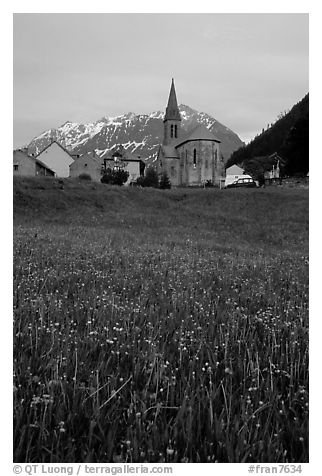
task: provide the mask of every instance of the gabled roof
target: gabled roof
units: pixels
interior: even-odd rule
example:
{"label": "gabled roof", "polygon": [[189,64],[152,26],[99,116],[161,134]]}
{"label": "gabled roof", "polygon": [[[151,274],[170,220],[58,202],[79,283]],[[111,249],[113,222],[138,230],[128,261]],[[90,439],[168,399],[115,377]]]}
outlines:
{"label": "gabled roof", "polygon": [[55,140],[53,140],[43,149],[34,157],[36,158],[51,146],[55,143],[66,153],[70,156],[72,160],[75,160],[73,156],[68,151],[68,150],[63,147],[60,143]]}
{"label": "gabled roof", "polygon": [[83,154],[76,158],[75,158],[74,162],[69,165],[69,167],[77,166],[77,165],[80,161],[81,160],[91,160],[95,162],[98,166],[101,166],[103,162],[103,161],[92,152],[87,152]]}
{"label": "gabled roof", "polygon": [[17,154],[18,153],[22,154],[27,157],[30,158],[34,158],[29,155],[28,154],[27,149],[25,148],[21,148],[13,150],[13,154]]}
{"label": "gabled roof", "polygon": [[203,140],[210,141],[214,141],[220,143],[221,141],[216,138],[213,133],[202,124],[199,124],[191,131],[183,137],[179,139],[176,141],[175,146],[176,148],[180,145],[186,142],[191,141]]}
{"label": "gabled roof", "polygon": [[168,104],[166,108],[166,112],[164,117],[164,121],[168,120],[172,120],[181,121],[181,118],[177,102],[176,94],[175,90],[174,81],[172,77],[172,81],[169,95]]}
{"label": "gabled roof", "polygon": [[244,173],[244,169],[240,167],[236,164],[233,164],[233,165],[227,168],[226,170],[226,174],[231,175],[242,175]]}
{"label": "gabled roof", "polygon": [[36,163],[40,165],[47,170],[48,170],[54,174],[55,176],[55,171],[54,171],[49,167],[41,161],[39,159],[32,157],[31,158],[35,160]]}
{"label": "gabled roof", "polygon": [[22,148],[18,148],[13,151],[14,152],[20,152],[24,154],[28,155],[28,147],[20,147]]}

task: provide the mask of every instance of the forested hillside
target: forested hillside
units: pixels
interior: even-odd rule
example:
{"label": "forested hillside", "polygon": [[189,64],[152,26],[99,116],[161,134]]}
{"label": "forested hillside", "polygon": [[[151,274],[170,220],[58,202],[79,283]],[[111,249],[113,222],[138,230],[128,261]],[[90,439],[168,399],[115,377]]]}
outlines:
{"label": "forested hillside", "polygon": [[250,143],[234,152],[227,162],[226,167],[236,164],[242,164],[247,167],[247,162],[256,158],[260,158],[276,153],[284,159],[283,164],[282,171],[284,175],[307,175],[309,168],[309,93],[299,102],[291,110],[280,118],[266,130],[254,138]]}

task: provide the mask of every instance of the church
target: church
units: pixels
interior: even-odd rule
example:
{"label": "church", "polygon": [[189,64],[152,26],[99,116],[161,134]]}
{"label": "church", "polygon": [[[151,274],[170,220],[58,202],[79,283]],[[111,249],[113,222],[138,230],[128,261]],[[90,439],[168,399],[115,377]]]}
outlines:
{"label": "church", "polygon": [[218,187],[224,179],[224,163],[220,153],[220,142],[204,125],[200,124],[191,131],[184,134],[181,125],[181,118],[178,106],[175,88],[173,78],[172,82],[164,119],[163,140],[158,152],[157,159],[157,171],[159,176],[166,172],[173,186],[202,186],[210,183]]}

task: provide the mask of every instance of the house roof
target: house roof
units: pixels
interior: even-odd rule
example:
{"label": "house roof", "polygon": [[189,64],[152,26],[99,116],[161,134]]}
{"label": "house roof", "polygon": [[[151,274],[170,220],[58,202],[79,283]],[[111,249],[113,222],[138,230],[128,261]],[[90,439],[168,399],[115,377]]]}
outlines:
{"label": "house roof", "polygon": [[103,162],[100,158],[93,154],[93,152],[89,152],[85,153],[76,158],[76,156],[74,162],[69,165],[70,168],[76,167],[80,162],[80,161],[84,160],[88,161],[92,161],[96,163],[96,165],[101,166]]}
{"label": "house roof", "polygon": [[34,157],[36,158],[55,143],[65,152],[70,156],[72,160],[76,160],[74,158],[68,150],[63,147],[60,143],[55,140],[52,141]]}
{"label": "house roof", "polygon": [[221,141],[216,138],[213,133],[202,124],[199,124],[191,131],[181,138],[177,140],[174,144],[176,148],[186,142],[199,140],[214,141],[220,143]]}
{"label": "house roof", "polygon": [[130,162],[141,162],[145,164],[144,160],[138,155],[136,154],[131,153],[129,150],[125,149],[123,145],[118,145],[120,146],[116,146],[108,153],[104,154],[99,158],[102,160],[114,160],[113,157],[120,157],[120,160],[122,160]]}
{"label": "house roof", "polygon": [[237,175],[242,174],[244,173],[244,169],[235,164],[226,169],[226,174],[231,175]]}
{"label": "house roof", "polygon": [[55,174],[55,171],[54,171],[40,160],[36,158],[32,157],[31,158],[35,160],[36,163],[40,165],[47,170],[48,170],[54,174]]}
{"label": "house roof", "polygon": [[13,150],[13,154],[15,154],[19,153],[24,155],[29,158],[34,158],[30,156],[29,156],[27,152],[27,149],[25,148],[19,148],[21,149],[17,149]]}

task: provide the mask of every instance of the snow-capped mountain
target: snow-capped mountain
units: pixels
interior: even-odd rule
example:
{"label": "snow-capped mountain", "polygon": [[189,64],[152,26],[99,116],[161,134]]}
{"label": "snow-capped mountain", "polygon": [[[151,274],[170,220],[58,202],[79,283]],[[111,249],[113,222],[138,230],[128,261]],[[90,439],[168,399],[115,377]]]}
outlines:
{"label": "snow-capped mountain", "polygon": [[[98,156],[108,155],[116,145],[121,144],[127,149],[148,161],[154,161],[163,133],[163,112],[158,111],[145,115],[137,115],[131,112],[117,117],[104,117],[93,123],[81,124],[68,121],[56,129],[50,129],[33,139],[28,146],[29,153],[38,153],[53,140],[57,141],[73,154],[81,154],[95,150]],[[197,124],[201,123],[211,130],[221,142],[221,152],[226,161],[232,152],[244,144],[237,135],[208,114],[197,111],[185,105],[179,105],[182,121],[182,127],[184,131],[191,131]]]}

